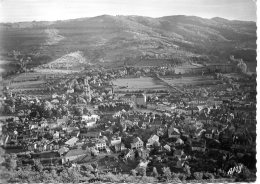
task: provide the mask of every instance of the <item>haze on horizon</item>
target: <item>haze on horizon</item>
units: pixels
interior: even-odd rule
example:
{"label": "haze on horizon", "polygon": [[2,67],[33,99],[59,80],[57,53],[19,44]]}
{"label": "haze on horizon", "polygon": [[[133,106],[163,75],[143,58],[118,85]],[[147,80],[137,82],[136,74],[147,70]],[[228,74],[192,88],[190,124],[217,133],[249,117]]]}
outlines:
{"label": "haze on horizon", "polygon": [[100,0],[0,0],[0,22],[12,22],[35,21],[50,21],[72,19],[84,17],[92,17],[105,14],[114,15],[136,15],[152,17],[159,17],[173,15],[191,15],[205,18],[220,17],[233,20],[237,20],[256,21],[256,1],[252,0],[177,0]]}

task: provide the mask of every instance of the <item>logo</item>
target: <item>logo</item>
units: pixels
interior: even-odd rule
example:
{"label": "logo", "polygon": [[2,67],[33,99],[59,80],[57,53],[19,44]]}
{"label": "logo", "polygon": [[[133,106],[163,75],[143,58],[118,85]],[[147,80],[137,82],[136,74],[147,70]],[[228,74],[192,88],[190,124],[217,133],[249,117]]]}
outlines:
{"label": "logo", "polygon": [[239,173],[237,174],[241,173],[243,166],[243,164],[238,164],[238,165],[232,168],[231,167],[227,173],[228,176],[229,174],[229,176],[234,174],[235,173]]}

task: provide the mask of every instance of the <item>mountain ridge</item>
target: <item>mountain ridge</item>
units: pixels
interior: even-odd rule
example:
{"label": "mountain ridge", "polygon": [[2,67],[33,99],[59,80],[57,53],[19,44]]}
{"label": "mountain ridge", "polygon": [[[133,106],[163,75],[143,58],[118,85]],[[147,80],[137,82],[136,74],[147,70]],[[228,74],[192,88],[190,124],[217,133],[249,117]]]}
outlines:
{"label": "mountain ridge", "polygon": [[[244,51],[242,58],[256,64],[256,51],[256,24],[252,21],[246,21],[230,20],[217,17],[207,19],[195,16],[178,15],[161,17],[155,18],[131,15],[127,16],[120,15],[116,16],[106,15],[75,19],[56,21],[50,21],[32,22],[8,24],[0,24],[1,36],[0,41],[4,44],[0,45],[1,55],[6,55],[13,50],[18,50],[33,57],[35,65],[50,62],[70,52],[81,51],[87,59],[93,63],[98,63],[101,61],[107,63],[125,63],[129,64],[147,62],[149,59],[151,66],[158,63],[173,64],[182,64],[189,61],[198,62],[226,62],[231,54],[236,56],[240,49]],[[46,46],[46,39],[50,43],[55,43]],[[56,34],[56,40],[52,41],[50,35],[55,39]],[[58,34],[63,39],[57,39]],[[250,50],[248,53],[244,50]]]}

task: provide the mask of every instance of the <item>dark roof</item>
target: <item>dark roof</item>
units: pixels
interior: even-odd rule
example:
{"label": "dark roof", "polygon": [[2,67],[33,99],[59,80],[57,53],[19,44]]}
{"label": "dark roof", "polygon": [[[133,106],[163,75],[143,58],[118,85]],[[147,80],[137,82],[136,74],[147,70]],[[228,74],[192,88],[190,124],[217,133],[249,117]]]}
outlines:
{"label": "dark roof", "polygon": [[99,136],[100,132],[101,131],[98,131],[94,132],[87,132],[86,136]]}
{"label": "dark roof", "polygon": [[136,143],[140,141],[143,142],[139,137],[137,137],[133,139],[133,143]]}
{"label": "dark roof", "polygon": [[205,142],[201,141],[192,141],[192,147],[204,147],[205,146]]}

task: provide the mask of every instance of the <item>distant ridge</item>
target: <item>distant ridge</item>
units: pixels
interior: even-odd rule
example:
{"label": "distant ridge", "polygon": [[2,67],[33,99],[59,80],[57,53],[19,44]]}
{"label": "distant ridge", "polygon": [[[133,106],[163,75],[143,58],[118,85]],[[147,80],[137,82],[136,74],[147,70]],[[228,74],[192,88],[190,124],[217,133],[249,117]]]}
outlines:
{"label": "distant ridge", "polygon": [[[243,59],[250,63],[256,63],[256,23],[252,21],[247,21],[229,20],[218,17],[209,19],[193,16],[178,15],[155,18],[131,15],[127,16],[120,15],[116,16],[106,15],[100,15],[100,16],[58,21],[50,21],[13,23],[5,23],[0,24],[0,28],[2,35],[0,38],[1,46],[0,44],[1,55],[4,56],[13,50],[18,50],[32,56],[36,65],[49,62],[75,51],[81,51],[86,58],[92,63],[117,63],[140,64],[145,63],[146,65],[163,64],[176,64],[178,65],[192,61],[200,63],[207,62],[226,62],[230,55],[241,56],[240,51],[244,50]],[[50,36],[46,30],[56,30],[61,39],[47,46],[41,47],[46,43]]]}

